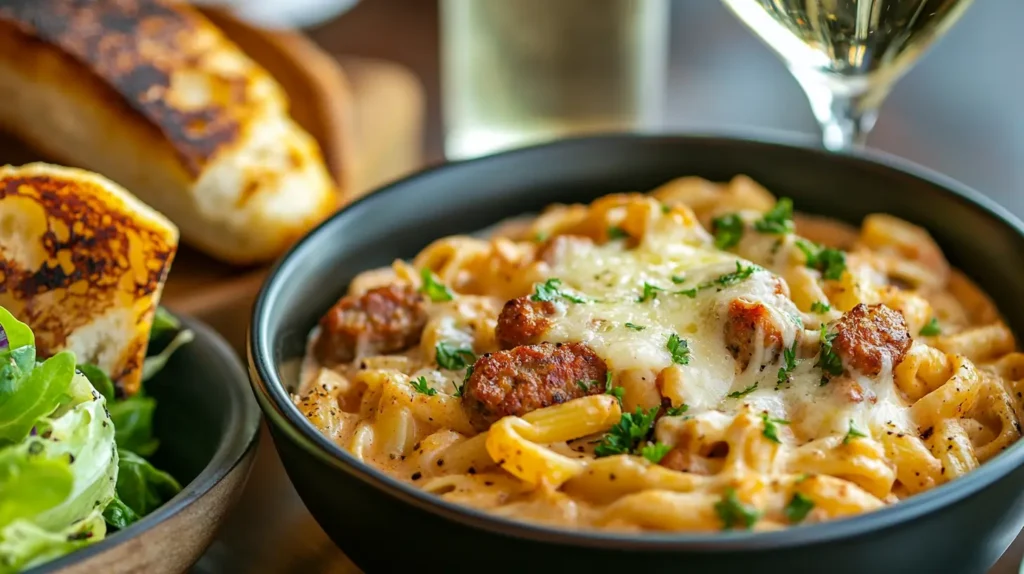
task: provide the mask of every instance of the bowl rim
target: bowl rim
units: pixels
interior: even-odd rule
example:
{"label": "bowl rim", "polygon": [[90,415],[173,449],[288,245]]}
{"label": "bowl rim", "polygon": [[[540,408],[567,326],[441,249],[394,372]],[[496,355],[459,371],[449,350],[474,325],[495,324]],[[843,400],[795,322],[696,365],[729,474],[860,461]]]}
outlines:
{"label": "bowl rim", "polygon": [[118,531],[100,541],[25,571],[25,574],[42,574],[56,572],[77,563],[86,561],[144,534],[161,523],[178,515],[193,503],[204,496],[234,471],[257,445],[259,436],[260,411],[242,381],[246,378],[244,369],[237,355],[224,339],[210,327],[197,319],[171,312],[182,321],[183,326],[195,332],[195,342],[203,342],[231,372],[230,395],[229,409],[223,414],[226,420],[225,428],[234,430],[221,437],[219,444],[210,461],[192,481],[186,484],[176,496],[126,529]]}
{"label": "bowl rim", "polygon": [[247,336],[247,356],[251,385],[262,410],[276,431],[274,440],[285,437],[324,463],[389,496],[418,509],[478,530],[540,542],[619,550],[687,551],[692,552],[749,551],[811,545],[856,537],[894,527],[957,502],[994,483],[1024,463],[1024,439],[963,477],[881,509],[815,525],[799,525],[776,531],[730,531],[707,533],[628,533],[570,529],[504,518],[478,509],[449,502],[400,481],[360,461],[321,434],[297,409],[272,363],[272,337],[265,322],[293,268],[309,258],[304,253],[315,237],[325,233],[365,202],[374,201],[437,174],[469,164],[506,161],[517,156],[604,141],[608,145],[628,145],[640,141],[675,144],[752,146],[801,154],[810,159],[839,156],[869,166],[898,172],[928,183],[997,221],[1024,238],[1024,223],[990,198],[947,176],[886,152],[869,149],[838,153],[825,150],[812,138],[763,132],[745,136],[704,132],[679,134],[602,134],[573,137],[485,156],[430,166],[381,188],[344,207],[307,234],[273,265],[257,296]]}

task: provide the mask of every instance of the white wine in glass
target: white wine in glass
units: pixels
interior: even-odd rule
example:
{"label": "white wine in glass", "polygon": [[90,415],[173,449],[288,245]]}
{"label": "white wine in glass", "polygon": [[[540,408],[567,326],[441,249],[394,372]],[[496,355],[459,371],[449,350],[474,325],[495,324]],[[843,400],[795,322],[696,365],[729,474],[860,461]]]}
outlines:
{"label": "white wine in glass", "polygon": [[723,0],[730,9],[783,59],[808,96],[814,115],[822,126],[824,146],[833,151],[862,146],[875,121],[879,107],[894,83],[965,11],[973,0]]}

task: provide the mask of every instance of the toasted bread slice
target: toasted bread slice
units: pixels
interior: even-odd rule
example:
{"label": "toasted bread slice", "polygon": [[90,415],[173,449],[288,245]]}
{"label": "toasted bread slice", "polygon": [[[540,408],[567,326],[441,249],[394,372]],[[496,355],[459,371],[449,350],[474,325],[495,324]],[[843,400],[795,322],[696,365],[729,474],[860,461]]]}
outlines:
{"label": "toasted bread slice", "polygon": [[339,197],[316,141],[290,118],[285,90],[261,67],[248,57],[203,15],[185,3],[168,0],[6,0],[0,3],[0,127],[23,139],[58,162],[99,172],[125,187],[180,226],[183,241],[229,263],[248,264],[270,261],[338,206]]}
{"label": "toasted bread slice", "polygon": [[137,393],[154,313],[177,248],[178,230],[171,222],[118,185],[101,176],[81,170],[38,163],[18,167],[0,166],[0,304],[33,329],[39,355],[47,356],[66,348],[74,351],[80,363],[93,363],[106,371],[125,394]]}

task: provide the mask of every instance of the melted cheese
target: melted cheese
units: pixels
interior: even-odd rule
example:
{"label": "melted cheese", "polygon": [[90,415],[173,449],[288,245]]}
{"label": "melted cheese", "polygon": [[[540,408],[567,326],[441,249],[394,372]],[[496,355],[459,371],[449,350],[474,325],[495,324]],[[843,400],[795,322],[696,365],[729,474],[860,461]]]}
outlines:
{"label": "melted cheese", "polygon": [[[758,331],[752,361],[742,370],[726,346],[725,331],[728,304],[736,298],[765,305],[787,348],[799,341],[817,341],[818,329],[805,330],[797,306],[777,288],[781,278],[760,267],[743,280],[724,286],[717,285],[699,290],[695,298],[677,292],[714,281],[752,263],[700,241],[668,232],[648,234],[640,245],[632,249],[620,240],[601,245],[575,244],[553,268],[550,276],[559,278],[567,290],[586,296],[587,303],[557,302],[558,313],[544,339],[554,342],[580,341],[586,343],[617,373],[633,369],[646,369],[655,374],[674,364],[667,343],[673,333],[686,340],[690,351],[688,364],[678,366],[683,373],[680,392],[690,416],[713,412],[735,413],[745,405],[778,418],[789,420],[792,433],[799,442],[847,432],[852,421],[862,432],[889,426],[902,430],[911,428],[905,406],[893,384],[890,368],[874,379],[858,376],[853,378],[864,391],[865,399],[855,402],[839,385],[821,385],[821,371],[814,357],[799,358],[787,384],[777,385],[779,369],[785,365],[781,353],[767,352]],[[653,297],[643,298],[644,283],[661,289]],[[729,396],[756,385],[755,390],[738,398]]]}

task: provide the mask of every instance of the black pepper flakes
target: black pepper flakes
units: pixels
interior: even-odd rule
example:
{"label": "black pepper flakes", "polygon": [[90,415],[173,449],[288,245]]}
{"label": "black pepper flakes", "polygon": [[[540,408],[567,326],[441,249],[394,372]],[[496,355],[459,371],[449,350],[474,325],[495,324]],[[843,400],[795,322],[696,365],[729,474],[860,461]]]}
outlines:
{"label": "black pepper flakes", "polygon": [[420,472],[416,472],[411,475],[411,480],[416,481],[420,480],[422,477],[422,473]]}

